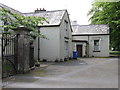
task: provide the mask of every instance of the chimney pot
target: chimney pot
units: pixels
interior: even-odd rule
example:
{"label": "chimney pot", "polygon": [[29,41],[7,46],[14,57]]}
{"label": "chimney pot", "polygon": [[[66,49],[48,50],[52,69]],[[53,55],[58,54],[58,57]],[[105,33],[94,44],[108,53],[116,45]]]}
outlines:
{"label": "chimney pot", "polygon": [[43,11],[47,11],[43,8],[39,8],[41,9],[36,8],[38,9],[34,11],[37,13],[42,12]]}

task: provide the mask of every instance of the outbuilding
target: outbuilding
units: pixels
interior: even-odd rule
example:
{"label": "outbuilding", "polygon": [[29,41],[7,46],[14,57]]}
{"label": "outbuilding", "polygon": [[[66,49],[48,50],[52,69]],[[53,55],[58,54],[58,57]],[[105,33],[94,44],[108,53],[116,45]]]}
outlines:
{"label": "outbuilding", "polygon": [[109,57],[109,26],[107,25],[102,24],[96,25],[78,25],[78,24],[74,22],[73,24],[72,22],[72,27],[73,31],[72,35],[73,39],[72,42],[73,40],[73,50],[76,51],[77,51],[78,55],[78,57]]}

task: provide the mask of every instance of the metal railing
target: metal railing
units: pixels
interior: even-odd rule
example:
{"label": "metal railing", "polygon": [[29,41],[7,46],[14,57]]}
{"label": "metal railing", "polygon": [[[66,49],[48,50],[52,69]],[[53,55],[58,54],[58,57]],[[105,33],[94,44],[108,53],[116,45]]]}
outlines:
{"label": "metal railing", "polygon": [[2,76],[3,78],[11,76],[16,74],[17,72],[17,70],[15,66],[16,65],[15,60],[15,41],[17,37],[16,35],[4,34],[2,34]]}

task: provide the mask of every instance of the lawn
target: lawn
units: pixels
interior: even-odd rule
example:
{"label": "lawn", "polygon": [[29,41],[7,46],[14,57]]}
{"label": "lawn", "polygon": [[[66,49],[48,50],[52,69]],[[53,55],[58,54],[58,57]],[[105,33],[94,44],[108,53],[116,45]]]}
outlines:
{"label": "lawn", "polygon": [[120,55],[120,51],[110,51],[109,53],[113,55]]}

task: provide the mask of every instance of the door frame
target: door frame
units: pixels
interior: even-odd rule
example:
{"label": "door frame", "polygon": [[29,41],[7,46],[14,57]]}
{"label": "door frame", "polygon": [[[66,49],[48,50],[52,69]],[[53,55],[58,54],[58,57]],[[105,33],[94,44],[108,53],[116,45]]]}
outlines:
{"label": "door frame", "polygon": [[[77,53],[81,53],[80,54],[81,55],[77,57],[82,57],[83,53],[83,45],[77,44],[76,47]],[[81,51],[78,51],[78,48],[80,45]],[[79,55],[79,54],[78,54],[78,55]]]}

